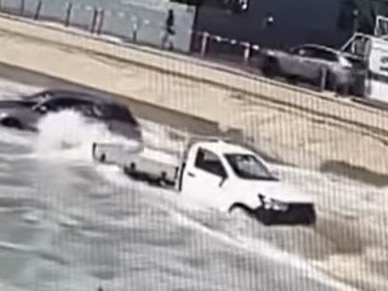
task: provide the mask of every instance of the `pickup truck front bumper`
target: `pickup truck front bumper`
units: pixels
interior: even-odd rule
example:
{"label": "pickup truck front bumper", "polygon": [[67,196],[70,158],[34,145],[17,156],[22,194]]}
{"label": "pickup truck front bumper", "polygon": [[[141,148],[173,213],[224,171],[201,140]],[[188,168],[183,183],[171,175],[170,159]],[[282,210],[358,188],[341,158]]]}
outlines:
{"label": "pickup truck front bumper", "polygon": [[316,220],[316,213],[314,205],[309,203],[293,203],[288,205],[287,210],[281,210],[267,209],[263,207],[259,207],[253,210],[253,215],[260,221],[265,225],[282,224],[288,224],[311,225],[315,224]]}

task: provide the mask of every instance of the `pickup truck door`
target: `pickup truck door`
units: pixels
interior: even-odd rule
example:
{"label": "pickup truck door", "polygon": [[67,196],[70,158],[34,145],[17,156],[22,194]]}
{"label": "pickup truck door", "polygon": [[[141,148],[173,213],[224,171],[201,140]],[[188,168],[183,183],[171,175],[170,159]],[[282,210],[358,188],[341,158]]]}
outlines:
{"label": "pickup truck door", "polygon": [[188,157],[187,164],[183,175],[182,194],[199,203],[204,204],[208,207],[213,207],[222,210],[229,204],[227,195],[225,189],[227,186],[227,173],[219,157],[211,151],[199,147],[192,150]]}

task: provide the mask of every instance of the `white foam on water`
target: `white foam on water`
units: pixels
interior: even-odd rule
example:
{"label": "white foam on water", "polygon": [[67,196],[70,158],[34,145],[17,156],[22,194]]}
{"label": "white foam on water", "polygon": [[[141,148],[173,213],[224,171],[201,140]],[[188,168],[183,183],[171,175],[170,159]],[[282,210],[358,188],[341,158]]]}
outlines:
{"label": "white foam on water", "polygon": [[0,141],[9,144],[13,144],[17,145],[28,146],[32,144],[33,142],[31,133],[27,132],[22,132],[14,129],[10,129],[2,126],[0,126]]}
{"label": "white foam on water", "polygon": [[[143,131],[143,139],[145,143],[151,147],[156,149],[173,151],[177,154],[183,151],[185,146],[183,138],[184,133],[165,125],[159,124],[146,120],[138,120],[141,124]],[[174,133],[182,138],[182,140],[175,140],[171,139],[170,134]]]}
{"label": "white foam on water", "polygon": [[41,119],[38,125],[39,135],[36,150],[38,157],[42,158],[68,160],[75,160],[91,161],[92,157],[92,144],[95,142],[106,142],[133,145],[134,141],[129,140],[123,137],[113,134],[104,123],[91,122],[75,111],[69,110],[65,110],[57,113],[49,114]]}

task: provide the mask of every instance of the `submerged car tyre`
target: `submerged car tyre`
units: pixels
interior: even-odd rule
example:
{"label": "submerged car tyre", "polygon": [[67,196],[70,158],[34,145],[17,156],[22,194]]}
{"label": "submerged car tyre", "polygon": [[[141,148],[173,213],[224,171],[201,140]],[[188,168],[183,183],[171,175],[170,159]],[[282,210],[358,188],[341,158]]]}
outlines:
{"label": "submerged car tyre", "polygon": [[14,118],[3,118],[5,119],[1,120],[1,124],[7,127],[18,129],[22,129],[22,125],[19,120],[18,120]]}

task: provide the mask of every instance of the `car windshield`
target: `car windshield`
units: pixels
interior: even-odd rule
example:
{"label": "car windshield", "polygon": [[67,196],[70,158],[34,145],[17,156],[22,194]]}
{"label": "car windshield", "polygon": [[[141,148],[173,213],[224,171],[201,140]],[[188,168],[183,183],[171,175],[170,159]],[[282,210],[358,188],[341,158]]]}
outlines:
{"label": "car windshield", "polygon": [[45,100],[52,95],[50,93],[49,91],[43,91],[45,92],[41,92],[30,95],[24,96],[22,98],[23,100],[31,102],[39,103]]}
{"label": "car windshield", "polygon": [[226,154],[225,156],[228,162],[237,176],[244,179],[261,180],[277,180],[271,173],[268,168],[253,155],[247,154]]}

